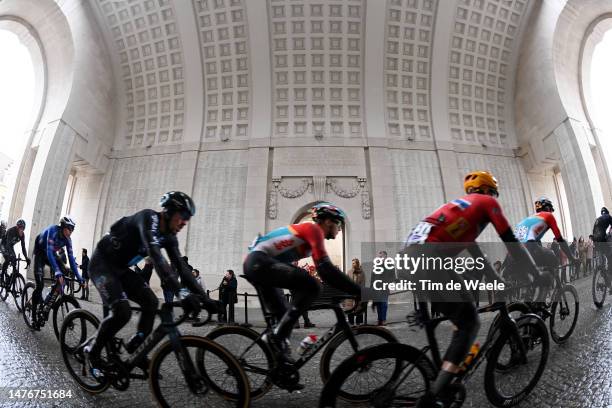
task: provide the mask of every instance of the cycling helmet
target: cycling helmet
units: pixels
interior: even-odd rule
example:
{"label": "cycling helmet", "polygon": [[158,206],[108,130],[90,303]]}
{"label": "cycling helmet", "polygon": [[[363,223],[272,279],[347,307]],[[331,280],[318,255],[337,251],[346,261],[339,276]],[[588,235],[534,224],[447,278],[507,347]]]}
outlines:
{"label": "cycling helmet", "polygon": [[490,173],[486,171],[474,171],[467,174],[464,179],[464,189],[466,193],[485,193],[483,194],[492,193],[497,197],[499,195],[498,190],[498,182],[496,178]]}
{"label": "cycling helmet", "polygon": [[609,216],[609,211],[606,207],[602,207],[601,211],[601,215],[608,214]]}
{"label": "cycling helmet", "polygon": [[21,219],[19,219],[18,221],[17,219],[16,225],[17,227],[25,229],[26,228],[26,224],[25,220]]}
{"label": "cycling helmet", "polygon": [[328,218],[333,220],[340,221],[343,226],[345,223],[346,215],[344,211],[333,205],[327,202],[323,202],[315,205],[311,209],[312,218],[316,222],[321,221]]}
{"label": "cycling helmet", "polygon": [[172,191],[163,195],[160,201],[160,205],[167,213],[181,212],[190,217],[195,215],[196,210],[195,205],[192,199],[186,194],[181,192],[176,191]]}
{"label": "cycling helmet", "polygon": [[554,212],[554,208],[552,202],[548,198],[544,197],[539,197],[535,202],[535,208],[536,212],[546,211],[549,212]]}
{"label": "cycling helmet", "polygon": [[66,215],[61,218],[59,222],[59,226],[62,228],[69,228],[71,231],[75,229],[76,224],[73,219],[69,216]]}

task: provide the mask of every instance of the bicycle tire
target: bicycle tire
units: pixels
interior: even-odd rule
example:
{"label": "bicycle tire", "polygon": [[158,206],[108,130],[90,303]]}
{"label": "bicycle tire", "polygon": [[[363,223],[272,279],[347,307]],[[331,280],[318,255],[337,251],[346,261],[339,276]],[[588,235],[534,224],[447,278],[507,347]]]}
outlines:
{"label": "bicycle tire", "polygon": [[[498,407],[508,407],[517,405],[527,397],[537,384],[546,366],[549,352],[550,342],[547,328],[541,318],[533,314],[528,314],[519,317],[516,321],[522,340],[528,350],[528,356],[534,345],[542,344],[542,351],[534,374],[526,385],[519,392],[509,396],[503,391],[499,390],[495,374],[500,372],[506,375],[514,368],[524,366],[518,362],[507,364],[499,363],[500,356],[506,344],[510,344],[511,355],[510,360],[515,362],[517,354],[516,346],[511,343],[516,340],[505,334],[499,336],[488,353],[484,379],[484,387],[489,402]],[[516,384],[519,380],[513,379],[505,379],[499,383]],[[522,373],[518,378],[524,379],[528,376]],[[506,368],[503,370],[499,370],[500,365]]]}
{"label": "bicycle tire", "polygon": [[[370,391],[366,400],[369,406],[394,406],[391,401],[379,399],[390,396],[385,389],[391,382],[399,379],[404,368],[408,366],[414,366],[417,380],[422,383],[423,389],[414,392],[414,386],[408,384],[407,389],[414,395],[399,397],[404,405],[410,403],[414,404],[423,394],[428,391],[437,374],[433,364],[423,352],[409,345],[398,343],[387,343],[365,348],[344,361],[335,369],[322,389],[319,401],[319,408],[334,408],[345,382],[354,374],[361,374],[372,369],[378,360],[394,360],[400,369],[393,371],[383,385]],[[383,367],[389,364],[382,364]]]}
{"label": "bicycle tire", "polygon": [[[558,300],[553,303],[551,310],[551,316],[549,319],[549,325],[551,337],[555,343],[560,344],[566,341],[572,334],[576,326],[579,313],[579,299],[577,289],[572,285],[564,285],[561,289],[561,291],[558,296]],[[556,321],[562,317],[557,315],[557,310],[559,310],[559,314],[564,313],[564,307],[568,307],[571,311],[571,304],[574,303],[574,311],[575,311],[569,330],[564,334],[559,334],[555,327]],[[564,298],[563,293],[566,293],[565,298],[568,305],[564,306],[562,303]]]}
{"label": "bicycle tire", "polygon": [[7,299],[9,291],[8,284],[10,280],[9,277],[10,276],[6,273],[0,273],[0,300],[4,301]]}
{"label": "bicycle tire", "polygon": [[[341,350],[346,350],[350,351],[350,355],[340,359],[341,362],[353,354],[350,344],[344,342],[349,340],[344,332],[339,332],[330,342],[325,348],[321,357],[319,368],[320,376],[323,383],[326,383],[337,365],[332,365],[332,360],[336,351]],[[352,329],[358,341],[360,336],[371,335],[376,336],[382,341],[378,344],[391,343],[398,343],[397,338],[389,331],[383,328],[375,326],[358,326]],[[348,401],[356,402],[365,400],[367,395],[351,393],[343,390],[339,390],[339,396]],[[369,346],[375,345],[371,343]]]}
{"label": "bicycle tire", "polygon": [[[592,293],[593,301],[595,305],[598,309],[601,309],[605,301],[608,290],[609,284],[608,280],[607,275],[603,267],[599,266],[596,270],[593,275],[592,286]],[[602,278],[604,283],[599,282],[600,277]],[[598,295],[599,292],[602,295]]]}
{"label": "bicycle tire", "polygon": [[17,275],[14,281],[13,285],[13,289],[12,293],[15,304],[19,312],[23,311],[22,310],[22,301],[21,297],[23,296],[23,292],[26,284],[25,280],[22,275]]}
{"label": "bicycle tire", "polygon": [[[531,313],[531,308],[527,303],[518,301],[517,302],[513,302],[506,305],[507,310],[509,315],[514,312],[519,313],[522,315],[526,314]],[[494,319],[492,323],[489,327],[489,330],[487,336],[487,341],[493,340],[493,336],[495,336],[498,332],[501,317],[498,313]]]}
{"label": "bicycle tire", "polygon": [[63,295],[59,301],[56,301],[52,308],[53,310],[53,327],[56,338],[59,340],[60,331],[61,327],[61,322],[58,322],[58,318],[61,317],[62,322],[70,311],[81,308],[79,302],[73,297],[69,295]]}
{"label": "bicycle tire", "polygon": [[[213,330],[205,337],[215,342],[230,351],[239,362],[246,373],[251,386],[251,399],[255,400],[263,396],[270,390],[273,385],[271,371],[275,364],[275,357],[266,342],[261,339],[259,333],[249,328],[238,326],[222,326]],[[247,362],[247,356],[241,356],[245,350],[237,350],[236,345],[240,343],[235,340],[235,336],[242,336],[247,339],[250,346],[255,347],[260,350],[249,354],[252,358]],[[261,355],[265,360],[260,365],[253,361],[255,357],[260,358]],[[233,341],[224,341],[219,339],[225,336],[230,336],[234,337]],[[226,397],[231,399],[237,397],[229,392]]]}
{"label": "bicycle tire", "polygon": [[[241,408],[247,408],[250,404],[250,389],[248,379],[246,374],[232,354],[224,348],[211,340],[202,337],[192,336],[179,336],[180,341],[185,348],[196,347],[198,350],[196,354],[203,354],[208,353],[217,357],[226,365],[225,369],[219,370],[216,372],[228,375],[235,379],[238,399],[229,401],[233,406]],[[180,372],[172,377],[167,375],[161,376],[159,371],[163,361],[166,357],[175,355],[173,346],[170,341],[166,341],[157,350],[151,361],[150,368],[149,383],[152,393],[158,404],[162,407],[171,407],[174,403],[169,403],[164,395],[162,395],[162,388],[159,380],[184,378]],[[186,398],[182,401],[189,401],[200,406],[204,405],[207,401],[196,401],[196,395],[187,388],[185,392],[178,391],[173,386],[170,395]],[[193,361],[198,371],[203,372],[207,371],[203,368],[204,360]],[[203,381],[208,382],[208,377]]]}
{"label": "bicycle tire", "polygon": [[[80,373],[86,373],[82,376],[87,377],[86,370],[83,366],[84,359],[81,353],[75,353],[77,346],[85,342],[89,335],[93,335],[93,329],[91,334],[85,330],[83,322],[88,321],[96,331],[100,323],[98,318],[90,312],[83,309],[76,309],[69,313],[63,321],[60,333],[60,347],[63,359],[69,374],[77,383],[79,387],[91,394],[98,394],[108,389],[111,384],[108,379],[102,381],[92,378],[91,383],[86,383],[79,374],[73,367],[70,360],[73,359],[78,363]],[[78,334],[78,339],[74,345],[68,345],[67,338],[68,331],[75,332],[74,323],[77,319],[81,319],[81,330]]]}
{"label": "bicycle tire", "polygon": [[36,311],[33,307],[32,296],[37,286],[32,282],[27,282],[25,286],[23,291],[22,302],[22,314],[24,318],[25,323],[30,329],[37,330],[35,327]]}

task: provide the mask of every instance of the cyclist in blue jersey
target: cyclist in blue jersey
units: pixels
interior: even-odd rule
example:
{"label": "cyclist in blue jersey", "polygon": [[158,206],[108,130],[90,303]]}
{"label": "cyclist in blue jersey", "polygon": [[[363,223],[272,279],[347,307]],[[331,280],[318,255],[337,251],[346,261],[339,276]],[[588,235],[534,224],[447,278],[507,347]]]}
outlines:
{"label": "cyclist in blue jersey", "polygon": [[77,265],[73,254],[71,238],[70,237],[75,228],[75,221],[67,215],[60,219],[59,224],[50,226],[38,235],[35,240],[34,255],[34,272],[36,283],[36,288],[33,294],[33,314],[37,314],[37,307],[42,299],[42,291],[44,287],[44,266],[50,266],[52,274],[56,280],[51,291],[48,295],[46,301],[51,297],[54,291],[61,291],[64,284],[63,273],[58,263],[56,254],[60,249],[65,247],[71,270],[78,281],[82,283],[83,281],[78,271]]}

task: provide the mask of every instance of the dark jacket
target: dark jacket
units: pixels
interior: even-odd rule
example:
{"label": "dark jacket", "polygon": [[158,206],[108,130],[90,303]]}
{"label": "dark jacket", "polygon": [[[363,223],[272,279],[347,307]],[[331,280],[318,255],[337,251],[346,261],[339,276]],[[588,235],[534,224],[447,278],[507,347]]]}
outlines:
{"label": "dark jacket", "polygon": [[[225,304],[233,303],[237,303],[237,281],[235,277],[232,277],[229,281],[224,277],[221,282],[219,289],[219,300]],[[226,285],[222,284],[227,281]]]}
{"label": "dark jacket", "polygon": [[81,264],[79,267],[82,271],[82,278],[86,280],[89,279],[88,269],[89,267],[89,258],[87,255],[83,255],[82,258]]}

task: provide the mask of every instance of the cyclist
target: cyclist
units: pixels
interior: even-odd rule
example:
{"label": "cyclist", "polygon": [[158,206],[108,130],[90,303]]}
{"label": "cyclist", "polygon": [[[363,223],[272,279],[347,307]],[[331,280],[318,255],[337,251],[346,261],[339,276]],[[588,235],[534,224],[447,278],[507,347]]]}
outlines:
{"label": "cyclist", "polygon": [[[279,321],[273,332],[265,338],[278,356],[286,362],[291,362],[291,354],[288,344],[288,339],[297,320],[307,309],[320,292],[320,286],[316,278],[312,276],[305,270],[296,266],[294,262],[312,255],[317,271],[322,280],[335,288],[356,296],[361,296],[361,288],[351,280],[331,262],[324,245],[324,239],[334,239],[344,224],[346,215],[342,210],[331,204],[323,202],[312,207],[311,212],[314,223],[294,224],[274,230],[263,236],[258,236],[249,248],[249,252],[243,264],[245,276],[254,284],[258,285],[264,301],[277,317]],[[289,289],[293,295],[290,306],[286,306],[281,288]]]}
{"label": "cyclist", "polygon": [[28,266],[30,263],[25,245],[25,241],[24,232],[26,227],[26,223],[23,219],[19,219],[16,223],[16,225],[8,229],[0,242],[0,251],[4,257],[4,261],[2,265],[2,274],[5,274],[10,263],[14,269],[16,261],[16,255],[13,246],[19,242],[21,243],[21,251],[25,257]]}
{"label": "cyclist", "polygon": [[579,264],[579,259],[575,257],[567,243],[562,236],[553,213],[554,209],[552,201],[545,197],[540,197],[534,203],[536,213],[522,220],[515,228],[515,235],[520,242],[524,243],[537,265],[550,268],[556,268],[559,264],[559,259],[553,250],[543,247],[540,240],[549,229],[553,232],[555,239],[559,244],[560,248],[571,262],[575,264]]}
{"label": "cyclist", "polygon": [[[36,315],[38,305],[42,299],[42,293],[44,286],[44,266],[49,265],[56,280],[50,292],[47,296],[44,303],[47,304],[54,295],[60,293],[64,284],[64,278],[62,270],[58,262],[57,252],[65,246],[71,269],[78,281],[82,283],[82,279],[78,271],[76,262],[73,255],[71,238],[70,237],[75,228],[75,221],[69,216],[62,217],[57,225],[52,225],[47,228],[36,237],[34,249],[34,272],[36,283],[36,288],[32,296],[33,306],[33,315]],[[35,320],[34,324],[39,326],[45,322],[48,316],[44,316],[44,318]]]}
{"label": "cyclist", "polygon": [[[180,276],[182,283],[192,292],[182,298],[182,305],[186,312],[199,313],[202,301],[208,310],[218,309],[217,303],[208,299],[201,286],[196,283],[191,273],[183,267],[176,236],[195,214],[195,205],[191,198],[182,192],[173,191],[164,194],[160,201],[161,213],[150,209],[144,209],[130,216],[122,217],[111,226],[109,232],[98,243],[91,257],[89,267],[89,275],[100,294],[104,305],[109,308],[109,313],[102,321],[96,334],[89,339],[84,351],[91,373],[97,378],[102,378],[100,355],[102,349],[131,318],[131,311],[128,299],[138,303],[142,310],[136,333],[125,346],[129,353],[134,352],[152,330],[159,300],[140,274],[130,269],[146,257],[150,258],[164,286],[178,296],[181,287],[175,269]],[[161,252],[162,248],[166,250],[171,265],[166,261]]]}
{"label": "cyclist", "polygon": [[[443,205],[428,216],[413,229],[406,240],[406,253],[414,257],[426,254],[430,257],[451,257],[467,249],[473,257],[483,258],[487,276],[495,276],[495,272],[474,241],[489,223],[493,224],[498,234],[513,257],[525,264],[525,271],[537,280],[543,279],[523,245],[512,244],[518,242],[497,200],[498,194],[498,183],[491,173],[484,171],[475,171],[465,175],[464,184],[465,196],[451,201]],[[477,335],[481,323],[471,296],[465,289],[451,298],[444,298],[449,293],[429,292],[430,300],[435,301],[435,309],[448,317],[455,327],[450,344],[444,356],[441,370],[431,388],[418,402],[418,407],[444,407],[444,401],[457,385],[451,384]],[[422,272],[433,278],[449,279],[458,278],[454,271],[428,270]],[[429,243],[433,245],[414,245]],[[465,245],[451,244],[460,243]]]}
{"label": "cyclist", "polygon": [[607,258],[608,274],[610,271],[610,265],[612,262],[612,249],[608,234],[607,233],[609,227],[612,227],[612,217],[606,207],[602,207],[600,216],[595,221],[593,229],[593,241],[597,243],[596,246],[598,252],[602,254]]}

